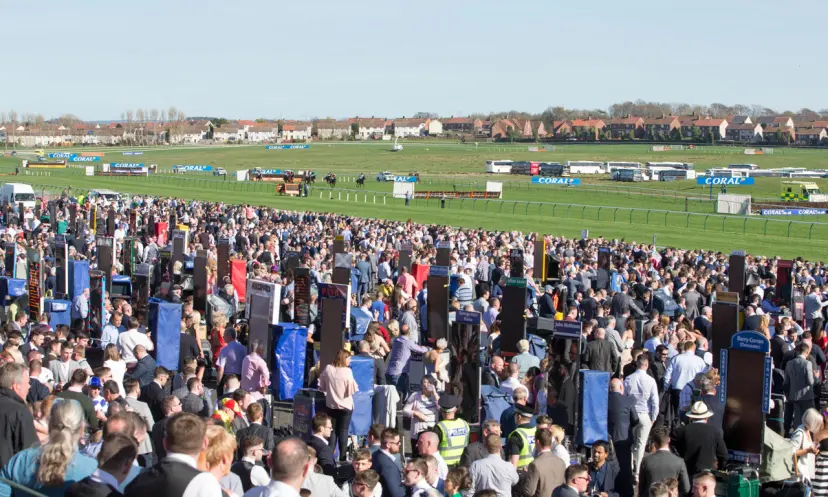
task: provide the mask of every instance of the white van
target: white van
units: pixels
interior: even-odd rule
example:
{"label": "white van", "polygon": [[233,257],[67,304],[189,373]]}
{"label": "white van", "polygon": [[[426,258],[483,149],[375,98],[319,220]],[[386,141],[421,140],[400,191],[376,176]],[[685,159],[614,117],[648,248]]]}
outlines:
{"label": "white van", "polygon": [[30,184],[12,183],[4,183],[0,189],[0,204],[18,204],[22,202],[26,208],[34,208],[36,200],[35,194]]}

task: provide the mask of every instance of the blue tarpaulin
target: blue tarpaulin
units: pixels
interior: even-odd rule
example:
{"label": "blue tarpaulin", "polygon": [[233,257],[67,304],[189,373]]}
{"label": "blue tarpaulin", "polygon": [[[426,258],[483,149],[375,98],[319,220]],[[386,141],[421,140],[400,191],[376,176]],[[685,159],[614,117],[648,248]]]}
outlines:
{"label": "blue tarpaulin", "polygon": [[181,303],[149,302],[149,328],[156,353],[156,366],[162,366],[172,371],[177,371],[179,367],[181,321],[182,307]]}
{"label": "blue tarpaulin", "polygon": [[49,313],[50,317],[49,325],[54,329],[59,325],[71,326],[71,301],[65,300],[44,299],[44,312]]}
{"label": "blue tarpaulin", "polygon": [[350,366],[359,392],[364,392],[373,390],[374,383],[375,363],[374,359],[369,357],[352,356]]}
{"label": "blue tarpaulin", "polygon": [[72,299],[81,294],[83,290],[90,287],[89,270],[89,261],[82,261],[74,260],[69,262],[69,286],[68,290]]}
{"label": "blue tarpaulin", "polygon": [[291,323],[284,322],[273,325],[273,339],[274,349],[272,353],[274,357],[273,370],[271,381],[271,388],[275,393],[277,400],[281,401],[294,399],[295,393],[303,387],[308,330],[304,327]]}
{"label": "blue tarpaulin", "polygon": [[354,410],[351,419],[348,433],[359,436],[367,436],[373,420],[373,401],[374,391],[372,389],[365,391],[359,391],[354,394]]}
{"label": "blue tarpaulin", "polygon": [[580,370],[581,388],[582,393],[580,410],[581,416],[581,426],[576,431],[576,444],[589,446],[600,440],[608,441],[608,396],[610,376],[608,372],[585,370]]}

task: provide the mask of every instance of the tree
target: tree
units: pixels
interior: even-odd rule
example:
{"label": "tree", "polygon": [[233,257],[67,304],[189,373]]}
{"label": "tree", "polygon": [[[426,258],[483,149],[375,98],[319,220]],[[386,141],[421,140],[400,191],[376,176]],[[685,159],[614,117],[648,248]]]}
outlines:
{"label": "tree", "polygon": [[635,139],[635,136],[633,131],[631,130],[626,133],[626,135],[627,139],[631,141]]}
{"label": "tree", "polygon": [[678,142],[682,141],[682,139],[681,132],[679,128],[673,128],[670,132],[670,140],[675,141],[673,142]]}
{"label": "tree", "polygon": [[513,142],[520,139],[521,137],[521,133],[517,130],[510,126],[508,127],[507,128],[507,135],[510,142]]}
{"label": "tree", "polygon": [[701,137],[701,131],[697,126],[693,125],[690,132],[691,136],[691,141],[695,142],[699,142]]}
{"label": "tree", "polygon": [[[351,136],[356,138],[359,134],[359,123],[355,122],[351,124]],[[279,132],[281,133],[281,123],[280,126]]]}
{"label": "tree", "polygon": [[781,130],[777,129],[773,134],[774,138],[774,142],[779,144],[783,143],[783,136]]}

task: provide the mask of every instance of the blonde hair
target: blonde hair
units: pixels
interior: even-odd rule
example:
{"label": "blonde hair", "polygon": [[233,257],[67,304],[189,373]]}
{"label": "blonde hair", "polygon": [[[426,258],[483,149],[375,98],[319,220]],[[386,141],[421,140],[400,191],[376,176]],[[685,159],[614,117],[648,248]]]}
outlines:
{"label": "blonde hair", "polygon": [[565,437],[565,433],[562,427],[558,425],[551,425],[549,430],[552,434],[552,438],[559,444],[562,443]]}
{"label": "blonde hair", "polygon": [[111,360],[116,362],[121,360],[120,354],[116,345],[111,343],[106,346],[104,353],[106,359]]}
{"label": "blonde hair", "polygon": [[226,456],[230,455],[231,459],[237,448],[237,442],[234,436],[229,433],[224,427],[216,425],[209,425],[206,430],[206,437],[208,441],[208,445],[205,451],[205,461],[208,469],[219,465]]}
{"label": "blonde hair", "polygon": [[397,320],[391,320],[387,323],[386,327],[391,337],[395,337],[399,336],[400,332],[399,323]]}
{"label": "blonde hair", "polygon": [[62,400],[53,404],[49,420],[49,428],[48,441],[41,449],[37,474],[37,480],[43,485],[49,487],[63,485],[65,481],[65,473],[75,451],[77,451],[79,441],[84,429],[84,415],[83,410],[78,402],[73,400]]}

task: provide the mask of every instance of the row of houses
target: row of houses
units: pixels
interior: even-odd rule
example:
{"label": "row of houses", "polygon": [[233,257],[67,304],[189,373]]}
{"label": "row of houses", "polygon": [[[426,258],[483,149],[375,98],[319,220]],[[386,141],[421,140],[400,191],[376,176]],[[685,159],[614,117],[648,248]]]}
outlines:
{"label": "row of houses", "polygon": [[284,141],[295,142],[313,140],[359,140],[443,136],[451,134],[470,136],[481,139],[508,140],[599,139],[647,139],[660,141],[697,138],[752,143],[768,141],[811,145],[828,142],[828,120],[796,121],[790,116],[764,116],[753,120],[748,116],[728,116],[724,118],[712,118],[708,116],[689,115],[648,118],[629,116],[604,120],[595,118],[564,120],[550,122],[517,118],[485,120],[466,117],[434,118],[400,118],[391,120],[376,117],[333,120],[264,122],[246,121],[229,122],[218,126],[207,120],[174,123],[108,124],[77,123],[69,127],[57,124],[30,126],[19,124],[0,124],[0,143],[7,142],[27,147],[54,146],[65,144],[114,145],[122,144],[197,143],[207,140],[224,143],[241,142],[263,143]]}
{"label": "row of houses", "polygon": [[665,116],[658,118],[645,118],[630,116],[605,120],[592,118],[555,121],[549,127],[544,122],[516,119],[502,119],[494,121],[491,137],[495,139],[532,139],[589,138],[597,140],[603,137],[607,139],[647,139],[661,141],[675,139],[712,138],[717,141],[727,141],[753,143],[773,141],[806,145],[823,144],[828,137],[828,120],[796,121],[790,116],[769,116],[757,118],[755,122],[748,116],[730,116],[723,118],[713,118],[706,116],[691,115],[687,116]]}

